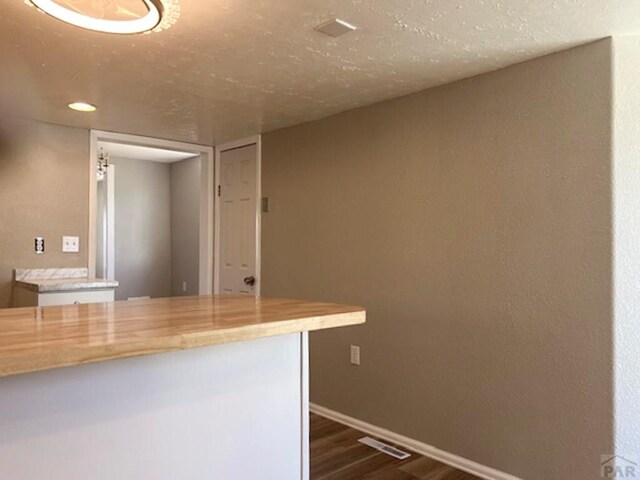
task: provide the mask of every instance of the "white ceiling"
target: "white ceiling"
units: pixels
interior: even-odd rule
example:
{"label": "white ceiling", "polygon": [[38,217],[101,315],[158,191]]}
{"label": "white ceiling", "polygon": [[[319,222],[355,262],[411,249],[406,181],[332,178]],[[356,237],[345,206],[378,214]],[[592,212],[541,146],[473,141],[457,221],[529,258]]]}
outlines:
{"label": "white ceiling", "polygon": [[[208,144],[213,144],[310,120],[467,77],[614,34],[632,34],[640,31],[640,2],[632,0],[181,0],[181,16],[176,25],[164,32],[133,36],[118,36],[81,30],[48,17],[20,0],[4,0],[0,20],[0,89],[5,95],[0,104],[23,115],[49,122]],[[333,40],[313,29],[335,16],[360,27],[354,32]],[[92,114],[73,113],[64,106],[75,99],[95,103],[100,109]]]}
{"label": "white ceiling", "polygon": [[197,156],[192,153],[136,145],[100,141],[97,145],[99,149],[103,148],[104,152],[108,154],[110,158],[116,157],[129,159],[160,162],[163,163],[172,163],[176,162]]}

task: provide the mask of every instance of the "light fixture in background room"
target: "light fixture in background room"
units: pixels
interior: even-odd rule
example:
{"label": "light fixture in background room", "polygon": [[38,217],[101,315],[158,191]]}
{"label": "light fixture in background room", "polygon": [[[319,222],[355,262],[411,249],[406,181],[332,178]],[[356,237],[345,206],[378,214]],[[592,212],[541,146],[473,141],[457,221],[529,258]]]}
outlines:
{"label": "light fixture in background room", "polygon": [[97,162],[97,177],[98,181],[103,180],[108,168],[110,167],[109,160],[109,154],[104,152],[102,146],[98,155]]}
{"label": "light fixture in background room", "polygon": [[161,31],[173,25],[178,19],[180,12],[179,0],[24,0],[27,4],[35,6],[41,11],[69,24],[86,29],[105,33],[124,34],[146,33],[152,31]]}
{"label": "light fixture in background room", "polygon": [[81,112],[92,112],[96,111],[97,107],[95,105],[83,102],[73,102],[68,104],[68,107],[73,110]]}

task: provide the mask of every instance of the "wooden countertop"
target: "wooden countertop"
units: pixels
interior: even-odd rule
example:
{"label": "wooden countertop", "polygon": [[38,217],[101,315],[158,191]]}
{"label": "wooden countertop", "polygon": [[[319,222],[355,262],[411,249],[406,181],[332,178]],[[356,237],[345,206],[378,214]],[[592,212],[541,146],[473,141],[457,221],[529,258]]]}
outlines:
{"label": "wooden countertop", "polygon": [[365,322],[365,310],[361,307],[310,302],[286,299],[228,295],[182,297],[62,306],[6,309],[0,310],[0,377],[56,368],[72,366],[109,360],[247,340],[270,336],[360,324]]}

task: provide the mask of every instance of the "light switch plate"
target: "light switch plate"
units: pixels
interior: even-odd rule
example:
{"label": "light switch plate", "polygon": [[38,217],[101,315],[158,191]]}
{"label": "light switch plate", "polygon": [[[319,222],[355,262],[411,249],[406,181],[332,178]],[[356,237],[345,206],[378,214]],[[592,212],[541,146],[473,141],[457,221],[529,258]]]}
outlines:
{"label": "light switch plate", "polygon": [[356,365],[360,365],[360,348],[359,346],[351,345],[350,348],[350,360],[351,364]]}
{"label": "light switch plate", "polygon": [[79,253],[79,237],[75,236],[62,236],[62,252],[67,253]]}

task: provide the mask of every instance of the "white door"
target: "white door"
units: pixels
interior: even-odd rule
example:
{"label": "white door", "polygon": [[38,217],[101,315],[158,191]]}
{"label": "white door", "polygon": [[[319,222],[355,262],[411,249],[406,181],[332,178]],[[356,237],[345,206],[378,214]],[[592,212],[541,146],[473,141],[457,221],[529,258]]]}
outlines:
{"label": "white door", "polygon": [[225,293],[259,294],[259,275],[257,261],[259,225],[258,192],[258,147],[256,143],[244,146],[221,151],[219,159],[219,241],[219,279],[218,292]]}

